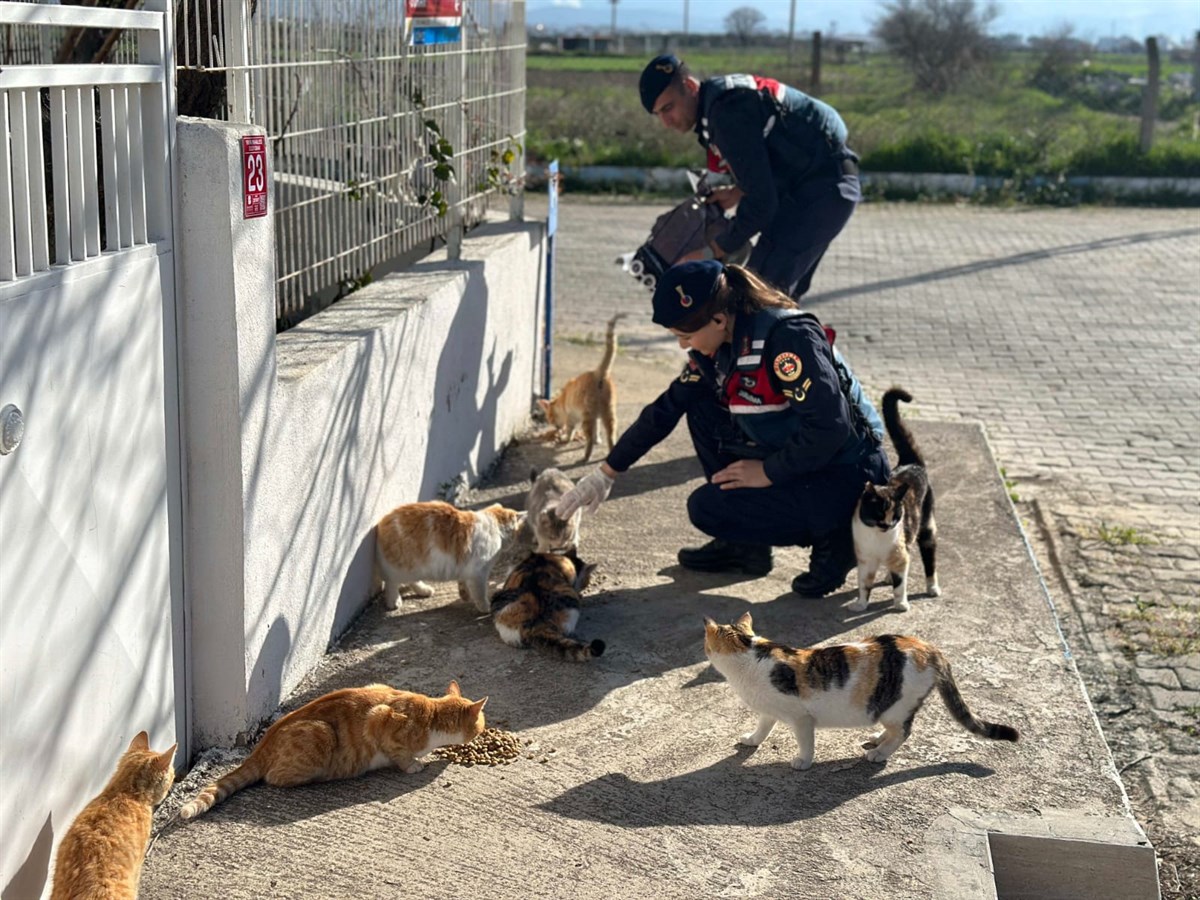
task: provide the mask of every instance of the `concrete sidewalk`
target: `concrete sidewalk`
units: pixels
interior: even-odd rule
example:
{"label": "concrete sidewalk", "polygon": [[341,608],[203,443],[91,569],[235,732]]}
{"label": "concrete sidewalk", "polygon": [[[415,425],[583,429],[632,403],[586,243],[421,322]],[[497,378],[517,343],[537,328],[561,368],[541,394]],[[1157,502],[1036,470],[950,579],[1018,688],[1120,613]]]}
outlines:
{"label": "concrete sidewalk", "polygon": [[[583,532],[582,556],[599,564],[577,632],[608,643],[604,657],[583,665],[502,645],[490,623],[457,601],[452,586],[392,613],[371,608],[288,705],[288,709],[332,689],[378,682],[438,694],[456,677],[469,697],[487,694],[489,723],[528,738],[530,757],[499,768],[463,768],[435,760],[415,777],[385,769],[351,781],[293,789],[250,787],[189,826],[166,826],[153,843],[141,882],[143,898],[540,897],[989,897],[983,827],[1137,841],[1112,764],[1073,666],[1066,658],[1045,592],[980,428],[914,420],[939,496],[941,599],[916,598],[910,614],[889,613],[890,590],[880,590],[865,614],[846,610],[854,585],[822,601],[801,600],[789,593],[789,579],[806,565],[805,550],[781,549],[772,575],[751,581],[689,573],[676,565],[675,550],[701,539],[685,519],[685,500],[700,478],[683,427],[626,475]],[[1019,745],[986,742],[961,731],[934,697],[917,718],[912,737],[884,767],[862,761],[859,731],[819,731],[815,766],[803,774],[789,768],[794,739],[782,728],[757,751],[735,744],[753,718],[703,658],[701,616],[729,621],[748,609],[763,635],[797,646],[883,632],[912,633],[937,643],[950,657],[965,698],[977,715],[1021,729]],[[579,464],[580,444],[559,450],[531,442],[511,449],[491,483],[469,499],[523,505],[530,466],[560,465],[576,479],[591,468]],[[658,353],[619,357],[615,374],[625,424],[677,374],[677,363]],[[601,352],[596,345],[559,344],[555,370],[564,377],[593,367]],[[159,811],[162,822],[232,757],[194,770]]]}

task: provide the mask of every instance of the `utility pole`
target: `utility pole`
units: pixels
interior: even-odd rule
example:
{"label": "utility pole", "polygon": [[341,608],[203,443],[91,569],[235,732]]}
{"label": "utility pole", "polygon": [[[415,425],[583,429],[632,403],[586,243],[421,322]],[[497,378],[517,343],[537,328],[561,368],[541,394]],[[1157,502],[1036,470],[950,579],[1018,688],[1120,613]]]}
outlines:
{"label": "utility pole", "polygon": [[792,66],[794,53],[795,20],[796,8],[796,0],[791,0],[790,9],[788,39],[788,52],[787,56],[789,69]]}
{"label": "utility pole", "polygon": [[619,0],[610,0],[611,4],[611,16],[610,35],[614,42],[616,37],[617,7]]}
{"label": "utility pole", "polygon": [[687,44],[689,29],[689,0],[683,0],[683,29],[682,42],[685,47]]}
{"label": "utility pole", "polygon": [[1141,122],[1139,146],[1143,154],[1148,153],[1152,147],[1154,138],[1154,129],[1157,116],[1160,70],[1160,64],[1157,39],[1153,36],[1146,38],[1145,44],[1147,52],[1149,69],[1147,83],[1144,89],[1141,116]]}

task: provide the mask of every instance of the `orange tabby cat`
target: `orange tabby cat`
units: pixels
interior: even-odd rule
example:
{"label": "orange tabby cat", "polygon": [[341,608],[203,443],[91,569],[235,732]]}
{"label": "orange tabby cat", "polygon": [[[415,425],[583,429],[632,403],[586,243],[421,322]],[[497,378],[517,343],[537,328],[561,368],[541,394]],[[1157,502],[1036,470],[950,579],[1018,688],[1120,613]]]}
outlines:
{"label": "orange tabby cat", "polygon": [[582,424],[586,444],[583,462],[590,460],[596,437],[596,419],[601,419],[605,431],[609,450],[613,445],[617,426],[615,388],[611,376],[611,372],[616,350],[615,323],[626,314],[618,313],[608,321],[605,352],[597,369],[577,376],[566,382],[557,394],[548,401],[543,399],[537,401],[553,428],[545,434],[543,438],[555,437],[561,444],[574,438],[577,426]]}
{"label": "orange tabby cat", "polygon": [[136,898],[144,856],[151,831],[153,810],[166,796],[174,780],[173,761],[176,745],[159,754],[149,749],[147,732],[143,731],[136,736],[118,762],[116,771],[102,792],[79,813],[58,847],[51,900],[120,900]]}
{"label": "orange tabby cat", "polygon": [[468,743],[485,730],[483,710],[488,698],[473,702],[462,697],[457,682],[451,681],[446,696],[437,698],[399,690],[380,684],[339,690],[317,698],[273,723],[243,764],[208,786],[193,800],[183,806],[179,814],[186,820],[199,816],[237,791],[262,780],[273,786],[284,787],[353,777],[374,769],[393,765],[412,775],[424,767],[417,759],[440,746]]}
{"label": "orange tabby cat", "polygon": [[384,606],[389,609],[397,609],[402,595],[431,596],[434,591],[423,580],[458,581],[460,598],[472,602],[479,612],[489,612],[488,580],[497,557],[514,542],[525,520],[525,514],[493,504],[479,511],[461,510],[441,500],[401,505],[383,517],[376,526],[376,560],[378,572],[384,584]]}

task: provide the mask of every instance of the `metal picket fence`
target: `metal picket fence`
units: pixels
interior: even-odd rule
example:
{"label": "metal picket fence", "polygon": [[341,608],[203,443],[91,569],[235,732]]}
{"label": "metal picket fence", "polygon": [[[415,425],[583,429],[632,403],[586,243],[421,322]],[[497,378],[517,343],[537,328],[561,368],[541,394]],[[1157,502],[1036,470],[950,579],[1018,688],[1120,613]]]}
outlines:
{"label": "metal picket fence", "polygon": [[[175,24],[180,115],[196,114],[258,124],[266,130],[273,158],[276,237],[277,315],[282,327],[365,281],[379,266],[445,239],[454,249],[464,227],[479,219],[489,205],[518,191],[524,170],[525,48],[524,0],[176,0]],[[414,16],[429,5],[437,12],[462,12],[459,40],[422,46],[411,41]]]}

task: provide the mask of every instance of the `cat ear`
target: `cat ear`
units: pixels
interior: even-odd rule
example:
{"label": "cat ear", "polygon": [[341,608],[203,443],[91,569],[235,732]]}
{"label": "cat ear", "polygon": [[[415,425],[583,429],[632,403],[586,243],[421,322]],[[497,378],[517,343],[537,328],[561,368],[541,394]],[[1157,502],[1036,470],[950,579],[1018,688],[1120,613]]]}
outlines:
{"label": "cat ear", "polygon": [[536,483],[539,473],[538,469],[535,467],[531,467],[529,479],[531,483]]}
{"label": "cat ear", "polygon": [[863,493],[865,494],[871,492],[875,484],[869,480],[864,483]]}
{"label": "cat ear", "polygon": [[158,755],[155,765],[160,771],[165,773],[171,768],[175,755],[177,747],[177,743],[172,745],[169,749]]}
{"label": "cat ear", "polygon": [[485,697],[471,704],[469,711],[472,716],[478,716],[483,710],[489,698]]}
{"label": "cat ear", "polygon": [[735,625],[738,629],[753,634],[753,625],[751,615],[749,612],[744,613],[736,620]]}
{"label": "cat ear", "polygon": [[149,749],[148,735],[146,731],[141,731],[133,738],[127,749],[127,752],[137,750],[145,750]]}
{"label": "cat ear", "polygon": [[538,398],[537,401],[538,406],[544,411],[547,412],[549,411],[551,405],[549,401],[542,398]]}
{"label": "cat ear", "polygon": [[717,624],[713,619],[707,616],[703,616],[703,620],[706,630],[716,628]]}
{"label": "cat ear", "polygon": [[458,684],[456,680],[451,680],[448,687],[447,692],[447,696],[461,697],[462,695]]}

